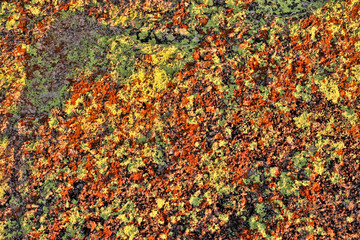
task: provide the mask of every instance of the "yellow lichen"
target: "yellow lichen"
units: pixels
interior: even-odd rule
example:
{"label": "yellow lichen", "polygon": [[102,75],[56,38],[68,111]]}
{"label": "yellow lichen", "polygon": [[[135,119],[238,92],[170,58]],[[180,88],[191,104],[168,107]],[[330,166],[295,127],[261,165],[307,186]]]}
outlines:
{"label": "yellow lichen", "polygon": [[308,112],[304,112],[298,117],[294,117],[293,120],[294,120],[297,127],[299,128],[303,128],[303,129],[308,127],[312,124],[311,123],[308,119],[308,117],[312,114],[306,113]]}

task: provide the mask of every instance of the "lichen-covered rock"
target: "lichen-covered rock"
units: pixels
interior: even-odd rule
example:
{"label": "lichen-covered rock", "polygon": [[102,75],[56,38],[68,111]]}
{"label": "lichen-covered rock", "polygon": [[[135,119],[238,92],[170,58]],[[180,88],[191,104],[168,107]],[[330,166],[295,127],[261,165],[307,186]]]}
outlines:
{"label": "lichen-covered rock", "polygon": [[77,79],[80,73],[88,71],[92,72],[97,71],[105,73],[108,61],[106,58],[106,48],[98,45],[98,41],[101,37],[114,34],[114,31],[91,18],[80,13],[74,14],[74,13],[56,20],[51,24],[44,36],[37,40],[36,43],[30,46],[31,52],[30,58],[26,61],[26,71],[27,75],[26,82],[26,86],[24,90],[23,106],[20,114],[49,113],[51,109],[59,107],[62,108],[70,95],[70,84]]}

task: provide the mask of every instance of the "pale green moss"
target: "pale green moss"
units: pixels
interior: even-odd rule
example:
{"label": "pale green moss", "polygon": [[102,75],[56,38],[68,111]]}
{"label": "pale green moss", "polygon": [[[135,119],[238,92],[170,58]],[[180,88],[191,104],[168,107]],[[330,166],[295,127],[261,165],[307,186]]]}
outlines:
{"label": "pale green moss", "polygon": [[[343,112],[342,115],[346,117],[352,126],[354,126],[358,121],[358,117],[354,109],[349,107],[342,107]],[[360,72],[360,69],[359,70]]]}
{"label": "pale green moss", "polygon": [[292,160],[293,161],[296,168],[300,169],[306,166],[308,161],[308,158],[306,156],[306,152],[304,151],[300,152],[296,152],[293,157]]}
{"label": "pale green moss", "polygon": [[157,215],[158,211],[156,210],[152,210],[150,214],[149,215],[150,217],[155,218]]}
{"label": "pale green moss", "polygon": [[162,199],[158,198],[160,199],[156,199],[157,207],[160,209],[163,207],[166,201],[167,200]]}
{"label": "pale green moss", "polygon": [[2,199],[2,198],[5,194],[6,191],[9,187],[7,183],[8,182],[3,181],[3,176],[1,171],[0,174],[0,183],[1,181],[0,188],[0,199]]}
{"label": "pale green moss", "polygon": [[131,240],[135,238],[135,237],[139,232],[138,228],[136,226],[132,225],[128,225],[124,227],[124,231],[125,235],[126,235],[130,238],[128,239]]}
{"label": "pale green moss", "polygon": [[332,101],[335,103],[337,103],[340,97],[340,93],[339,91],[338,84],[334,81],[333,80],[328,78],[323,78],[325,79],[315,81],[319,86],[319,90],[324,94],[327,99],[327,100]]}
{"label": "pale green moss", "polygon": [[312,122],[308,120],[308,117],[312,116],[311,115],[310,113],[304,112],[298,117],[294,117],[293,120],[294,120],[297,127],[300,128],[304,129],[308,127],[310,127],[311,123]]}
{"label": "pale green moss", "polygon": [[225,222],[225,223],[229,221],[229,218],[227,214],[220,214],[219,217],[220,220]]}
{"label": "pale green moss", "polygon": [[292,195],[296,190],[297,192],[297,187],[291,179],[288,173],[282,172],[280,176],[280,180],[278,184],[277,185],[279,190],[284,196],[288,196]]}
{"label": "pale green moss", "polygon": [[325,166],[325,161],[321,159],[318,159],[314,161],[313,164],[314,168],[314,172],[320,175],[321,175],[326,171]]}
{"label": "pale green moss", "polygon": [[192,196],[191,197],[189,201],[190,203],[191,204],[197,207],[200,205],[203,199],[203,198],[199,196],[200,192],[199,190],[197,193],[196,193]]}

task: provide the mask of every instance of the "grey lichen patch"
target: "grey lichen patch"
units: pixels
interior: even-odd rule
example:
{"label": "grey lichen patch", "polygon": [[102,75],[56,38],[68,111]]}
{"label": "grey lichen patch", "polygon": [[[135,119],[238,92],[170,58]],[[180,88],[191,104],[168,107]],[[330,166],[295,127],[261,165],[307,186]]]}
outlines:
{"label": "grey lichen patch", "polygon": [[80,13],[75,13],[66,17],[62,17],[54,21],[46,34],[30,47],[29,58],[26,63],[26,87],[25,85],[21,115],[49,113],[51,109],[58,108],[63,108],[66,101],[70,95],[70,86],[82,72],[90,72],[100,76],[106,72],[108,64],[106,57],[106,46],[98,45],[98,40],[103,36],[112,35],[114,31],[92,19]]}
{"label": "grey lichen patch", "polygon": [[281,17],[300,16],[312,13],[314,11],[319,8],[323,7],[327,3],[332,0],[257,0],[249,4],[249,13],[253,15],[254,14],[260,14],[266,15],[270,17],[272,16]]}

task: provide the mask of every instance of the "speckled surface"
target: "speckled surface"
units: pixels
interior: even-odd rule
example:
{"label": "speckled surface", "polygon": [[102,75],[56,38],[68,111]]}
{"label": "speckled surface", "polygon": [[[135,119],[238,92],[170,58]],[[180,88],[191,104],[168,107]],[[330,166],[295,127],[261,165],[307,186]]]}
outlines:
{"label": "speckled surface", "polygon": [[299,0],[190,0],[174,1],[34,0],[12,1],[0,2],[0,239],[262,239],[359,239],[359,159],[359,137],[360,41],[359,0],[331,1]]}

